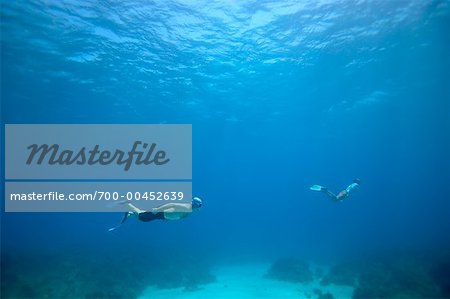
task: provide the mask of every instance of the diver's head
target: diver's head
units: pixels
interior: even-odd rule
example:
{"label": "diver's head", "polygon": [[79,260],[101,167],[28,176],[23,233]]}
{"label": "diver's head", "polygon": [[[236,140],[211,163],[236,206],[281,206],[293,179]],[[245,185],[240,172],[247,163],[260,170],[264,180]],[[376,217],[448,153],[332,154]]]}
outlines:
{"label": "diver's head", "polygon": [[361,184],[361,182],[359,178],[356,178],[356,180],[355,178],[353,182],[357,184]]}
{"label": "diver's head", "polygon": [[192,200],[192,209],[195,210],[196,210],[202,207],[202,200],[198,197],[193,197]]}

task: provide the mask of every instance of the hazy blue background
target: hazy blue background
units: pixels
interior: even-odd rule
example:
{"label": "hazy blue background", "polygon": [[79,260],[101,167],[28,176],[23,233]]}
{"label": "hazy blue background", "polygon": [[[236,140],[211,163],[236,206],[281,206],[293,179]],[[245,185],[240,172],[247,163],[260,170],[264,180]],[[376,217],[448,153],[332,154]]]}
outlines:
{"label": "hazy blue background", "polygon": [[[68,254],[87,250],[93,257],[111,251],[119,258],[134,248],[150,257],[160,250],[221,259],[246,258],[253,254],[261,257],[294,254],[306,257],[329,258],[394,249],[409,250],[436,250],[450,245],[450,33],[450,1],[100,1],[91,3],[78,1],[1,1],[1,77],[2,123],[193,123],[193,192],[204,199],[204,209],[188,219],[177,222],[141,223],[130,221],[113,235],[106,230],[120,220],[121,214],[77,213],[2,214],[2,250],[30,253],[53,249]],[[311,184],[323,184],[336,191],[347,186],[357,176],[363,181],[360,190],[343,203],[333,204],[324,195],[308,190]]]}

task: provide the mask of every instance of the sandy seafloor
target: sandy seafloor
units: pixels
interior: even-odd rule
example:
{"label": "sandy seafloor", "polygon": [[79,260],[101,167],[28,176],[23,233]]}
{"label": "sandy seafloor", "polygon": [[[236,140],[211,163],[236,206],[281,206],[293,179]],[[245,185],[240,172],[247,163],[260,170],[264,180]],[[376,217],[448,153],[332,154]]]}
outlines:
{"label": "sandy seafloor", "polygon": [[216,281],[212,283],[200,286],[198,290],[188,291],[184,288],[166,289],[160,289],[154,286],[148,287],[139,298],[140,299],[203,299],[211,299],[209,298],[222,299],[273,298],[317,298],[318,296],[314,290],[320,289],[323,294],[330,293],[335,298],[351,298],[354,288],[350,286],[344,286],[331,284],[326,286],[321,285],[319,277],[310,283],[294,283],[281,281],[264,277],[270,267],[270,263],[252,263],[254,264],[226,265],[214,268],[212,272],[216,277]]}

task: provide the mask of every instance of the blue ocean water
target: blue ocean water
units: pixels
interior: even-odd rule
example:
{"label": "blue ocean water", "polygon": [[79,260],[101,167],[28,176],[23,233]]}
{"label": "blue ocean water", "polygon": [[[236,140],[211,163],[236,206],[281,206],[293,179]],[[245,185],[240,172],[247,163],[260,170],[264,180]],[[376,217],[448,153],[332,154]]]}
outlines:
{"label": "blue ocean water", "polygon": [[[269,261],[291,256],[310,261],[329,262],[358,257],[394,255],[445,256],[434,264],[449,263],[450,233],[450,1],[169,1],[1,1],[1,123],[166,124],[193,124],[193,192],[205,201],[201,211],[182,221],[142,223],[131,221],[112,234],[106,230],[120,221],[122,215],[114,213],[1,213],[2,291],[6,297],[108,297],[123,298],[139,296],[159,271],[179,262],[185,270],[199,263],[213,267],[218,264]],[[361,187],[345,201],[335,204],[322,194],[309,190],[310,185],[321,184],[337,192],[352,182],[354,178],[361,178]],[[122,283],[126,285],[109,294],[103,290]],[[133,274],[148,268],[151,278]],[[51,286],[46,290],[39,276]],[[67,289],[67,280],[74,289]]]}

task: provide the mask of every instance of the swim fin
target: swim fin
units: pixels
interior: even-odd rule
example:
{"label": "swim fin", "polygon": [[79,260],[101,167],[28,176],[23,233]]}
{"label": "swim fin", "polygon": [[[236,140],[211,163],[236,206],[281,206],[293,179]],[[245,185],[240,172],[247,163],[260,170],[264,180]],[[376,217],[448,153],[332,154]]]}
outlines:
{"label": "swim fin", "polygon": [[317,191],[323,191],[321,190],[325,187],[318,185],[314,185],[310,187],[310,190]]}
{"label": "swim fin", "polygon": [[108,229],[108,232],[111,232],[115,230],[121,226],[121,224],[118,225],[112,228]]}

